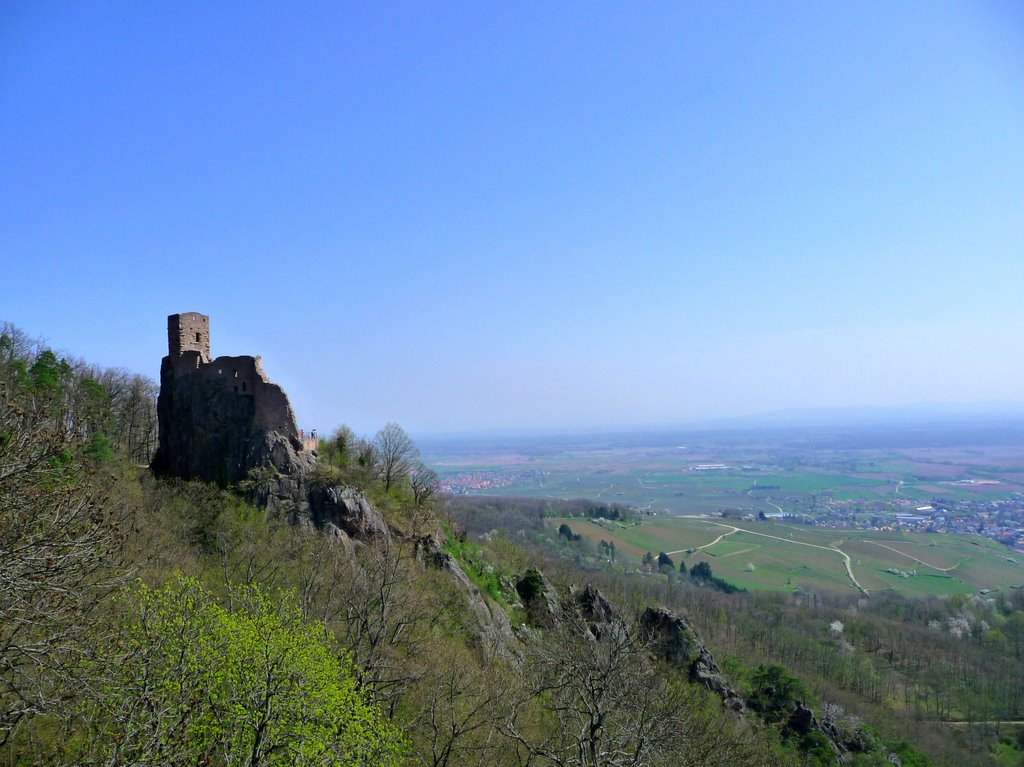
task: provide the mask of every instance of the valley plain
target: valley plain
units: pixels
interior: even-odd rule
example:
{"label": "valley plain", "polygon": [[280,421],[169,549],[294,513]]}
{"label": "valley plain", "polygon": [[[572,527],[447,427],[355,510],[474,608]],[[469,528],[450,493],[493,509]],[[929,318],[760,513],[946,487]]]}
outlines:
{"label": "valley plain", "polygon": [[615,542],[617,565],[638,568],[645,553],[666,552],[676,564],[708,561],[717,575],[745,589],[898,591],[907,595],[992,593],[1024,585],[1024,448],[1016,422],[996,424],[699,431],[427,442],[424,451],[448,493],[558,499],[580,498],[627,507],[629,523],[597,518],[553,519],[552,525],[569,524],[574,533],[594,544]]}
{"label": "valley plain", "polygon": [[909,596],[959,593],[993,595],[1006,588],[1016,589],[1024,583],[1024,567],[1013,551],[996,542],[976,536],[878,531],[837,531],[782,522],[667,516],[627,525],[610,520],[554,519],[552,525],[569,524],[573,531],[596,544],[601,540],[615,543],[617,560],[638,567],[645,553],[666,552],[675,563],[684,563],[688,569],[700,562],[708,562],[716,576],[747,590],[797,590],[836,591],[859,590],[867,594],[891,589]]}

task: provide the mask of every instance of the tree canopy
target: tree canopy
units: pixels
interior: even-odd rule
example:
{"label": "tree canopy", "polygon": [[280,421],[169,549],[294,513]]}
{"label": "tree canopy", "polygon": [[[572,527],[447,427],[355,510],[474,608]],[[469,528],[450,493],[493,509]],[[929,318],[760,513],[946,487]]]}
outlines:
{"label": "tree canopy", "polygon": [[312,764],[338,767],[399,764],[406,748],[399,731],[363,698],[347,655],[329,646],[322,626],[304,619],[290,594],[272,595],[254,586],[237,587],[231,595],[231,608],[223,607],[197,579],[179,575],[159,590],[139,584],[122,598],[128,619],[115,652],[101,663],[99,691],[89,713],[90,727],[82,750],[91,757],[120,763],[174,765],[242,764],[254,767]]}

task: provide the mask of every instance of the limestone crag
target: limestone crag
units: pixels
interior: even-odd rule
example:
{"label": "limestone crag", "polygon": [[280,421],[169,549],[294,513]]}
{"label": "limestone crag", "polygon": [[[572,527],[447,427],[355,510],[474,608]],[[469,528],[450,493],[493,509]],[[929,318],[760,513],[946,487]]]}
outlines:
{"label": "limestone crag", "polygon": [[480,592],[465,573],[454,556],[443,550],[435,536],[429,535],[416,541],[415,547],[416,555],[425,565],[448,573],[466,597],[472,614],[479,628],[482,651],[492,657],[500,657],[507,661],[516,662],[521,661],[521,651],[507,615],[501,605],[489,605]]}
{"label": "limestone crag", "polygon": [[525,609],[530,625],[541,628],[552,628],[561,613],[561,606],[557,591],[540,570],[531,567],[517,580],[515,587]]}
{"label": "limestone crag", "polygon": [[580,592],[572,588],[571,595],[580,616],[586,623],[591,636],[599,640],[608,626],[614,625],[615,614],[609,602],[597,588],[588,583]]}
{"label": "limestone crag", "polygon": [[597,588],[588,583],[579,593],[574,594],[574,598],[580,609],[580,613],[583,619],[591,623],[604,624],[611,623],[614,617],[614,612],[609,602]]}
{"label": "limestone crag", "polygon": [[721,697],[726,708],[737,713],[743,713],[747,706],[739,694],[731,689],[721,674],[720,669],[711,652],[700,640],[690,625],[681,617],[664,608],[647,608],[641,618],[641,629],[644,639],[653,643],[668,662],[686,671],[692,681],[700,683]]}
{"label": "limestone crag", "polygon": [[334,486],[323,487],[315,486],[307,493],[311,519],[317,527],[332,525],[351,537],[360,540],[389,537],[389,531],[382,517],[365,495],[353,488]]}

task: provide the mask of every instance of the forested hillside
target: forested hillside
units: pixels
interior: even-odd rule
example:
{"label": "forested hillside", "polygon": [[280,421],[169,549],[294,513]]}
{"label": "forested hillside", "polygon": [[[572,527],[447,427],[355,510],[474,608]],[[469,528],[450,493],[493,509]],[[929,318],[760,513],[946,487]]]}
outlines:
{"label": "forested hillside", "polygon": [[[550,515],[627,517],[623,510],[583,503],[547,508],[534,502],[484,500],[449,502],[399,426],[389,424],[370,440],[342,428],[320,444],[317,482],[356,488],[384,515],[390,535],[369,540],[333,535],[309,519],[292,525],[255,505],[263,475],[228,488],[151,476],[147,466],[155,441],[155,384],[141,376],[99,369],[47,349],[8,324],[0,335],[0,761],[12,765],[583,765],[991,764],[992,731],[958,730],[927,720],[1016,718],[1019,714],[1024,614],[1016,593],[997,600],[826,599],[810,593],[786,597],[724,592],[712,579],[670,572],[626,577],[609,553],[545,523]],[[1004,760],[1020,755],[1009,742],[1000,745]]]}

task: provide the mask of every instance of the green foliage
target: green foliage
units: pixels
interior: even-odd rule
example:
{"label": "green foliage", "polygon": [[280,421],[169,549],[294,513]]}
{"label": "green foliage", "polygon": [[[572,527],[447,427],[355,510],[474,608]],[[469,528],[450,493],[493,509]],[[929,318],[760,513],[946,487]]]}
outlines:
{"label": "green foliage", "polygon": [[349,468],[356,462],[359,451],[359,439],[350,427],[342,425],[327,439],[319,439],[318,454],[324,462],[343,470]]}
{"label": "green foliage", "polygon": [[806,699],[807,693],[802,683],[782,665],[774,664],[766,666],[762,664],[751,674],[751,690],[749,701],[752,708],[760,713],[763,718],[770,722],[779,722],[785,720],[791,713],[797,701]]}
{"label": "green foliage", "polygon": [[154,505],[156,513],[162,514],[174,521],[187,546],[194,547],[204,554],[217,553],[221,545],[220,539],[238,522],[258,518],[262,519],[264,515],[243,499],[213,485],[199,481],[189,481],[173,479],[161,481],[150,503]]}
{"label": "green foliage", "polygon": [[521,598],[526,602],[532,601],[541,595],[544,589],[544,580],[540,571],[535,568],[529,568],[524,574],[522,578],[516,584],[517,590]]}
{"label": "green foliage", "polygon": [[614,562],[616,558],[616,546],[613,540],[611,542],[601,539],[599,543],[599,550],[607,556],[610,561]]}
{"label": "green foliage", "polygon": [[71,366],[66,360],[57,358],[51,350],[47,349],[40,353],[28,371],[31,387],[34,391],[42,395],[57,396],[71,371]]}
{"label": "green foliage", "polygon": [[817,732],[809,732],[796,739],[796,746],[804,756],[806,764],[822,767],[833,767],[837,761],[837,756],[827,737]]}
{"label": "green foliage", "polygon": [[613,521],[630,522],[633,518],[633,514],[627,507],[616,504],[595,503],[584,499],[564,501],[557,511],[557,514],[563,514],[569,516],[579,516],[594,519],[604,519]]}
{"label": "green foliage", "polygon": [[702,561],[693,566],[690,571],[690,576],[697,580],[709,581],[714,577],[712,571],[710,564],[705,561]]}
{"label": "green foliage", "polygon": [[465,573],[477,588],[503,607],[508,607],[509,599],[502,585],[502,575],[506,575],[496,563],[490,560],[483,548],[468,542],[465,537],[453,535],[450,528],[446,527],[447,539],[443,548],[457,560]]}
{"label": "green foliage", "polygon": [[256,766],[311,764],[326,765],[398,765],[407,748],[396,728],[365,700],[355,681],[350,660],[327,644],[322,626],[305,621],[290,594],[270,595],[252,585],[231,590],[231,610],[219,605],[197,579],[178,575],[163,588],[154,590],[140,584],[123,597],[128,615],[113,654],[101,668],[98,693],[85,712],[89,727],[79,744],[83,755],[139,764],[244,764]]}
{"label": "green foliage", "polygon": [[891,752],[895,754],[899,757],[900,763],[903,767],[929,767],[930,761],[927,757],[910,744],[904,741],[900,741],[891,748]]}
{"label": "green foliage", "polygon": [[111,461],[114,457],[114,453],[111,447],[109,439],[102,432],[93,432],[83,450],[83,455],[88,459],[97,463],[103,463]]}
{"label": "green foliage", "polygon": [[156,440],[155,383],[145,377],[114,370],[101,370],[80,362],[70,362],[32,340],[11,325],[4,323],[0,327],[0,400],[27,417],[43,422],[67,442],[69,449],[94,461],[105,462],[120,453],[139,463],[148,462]]}

